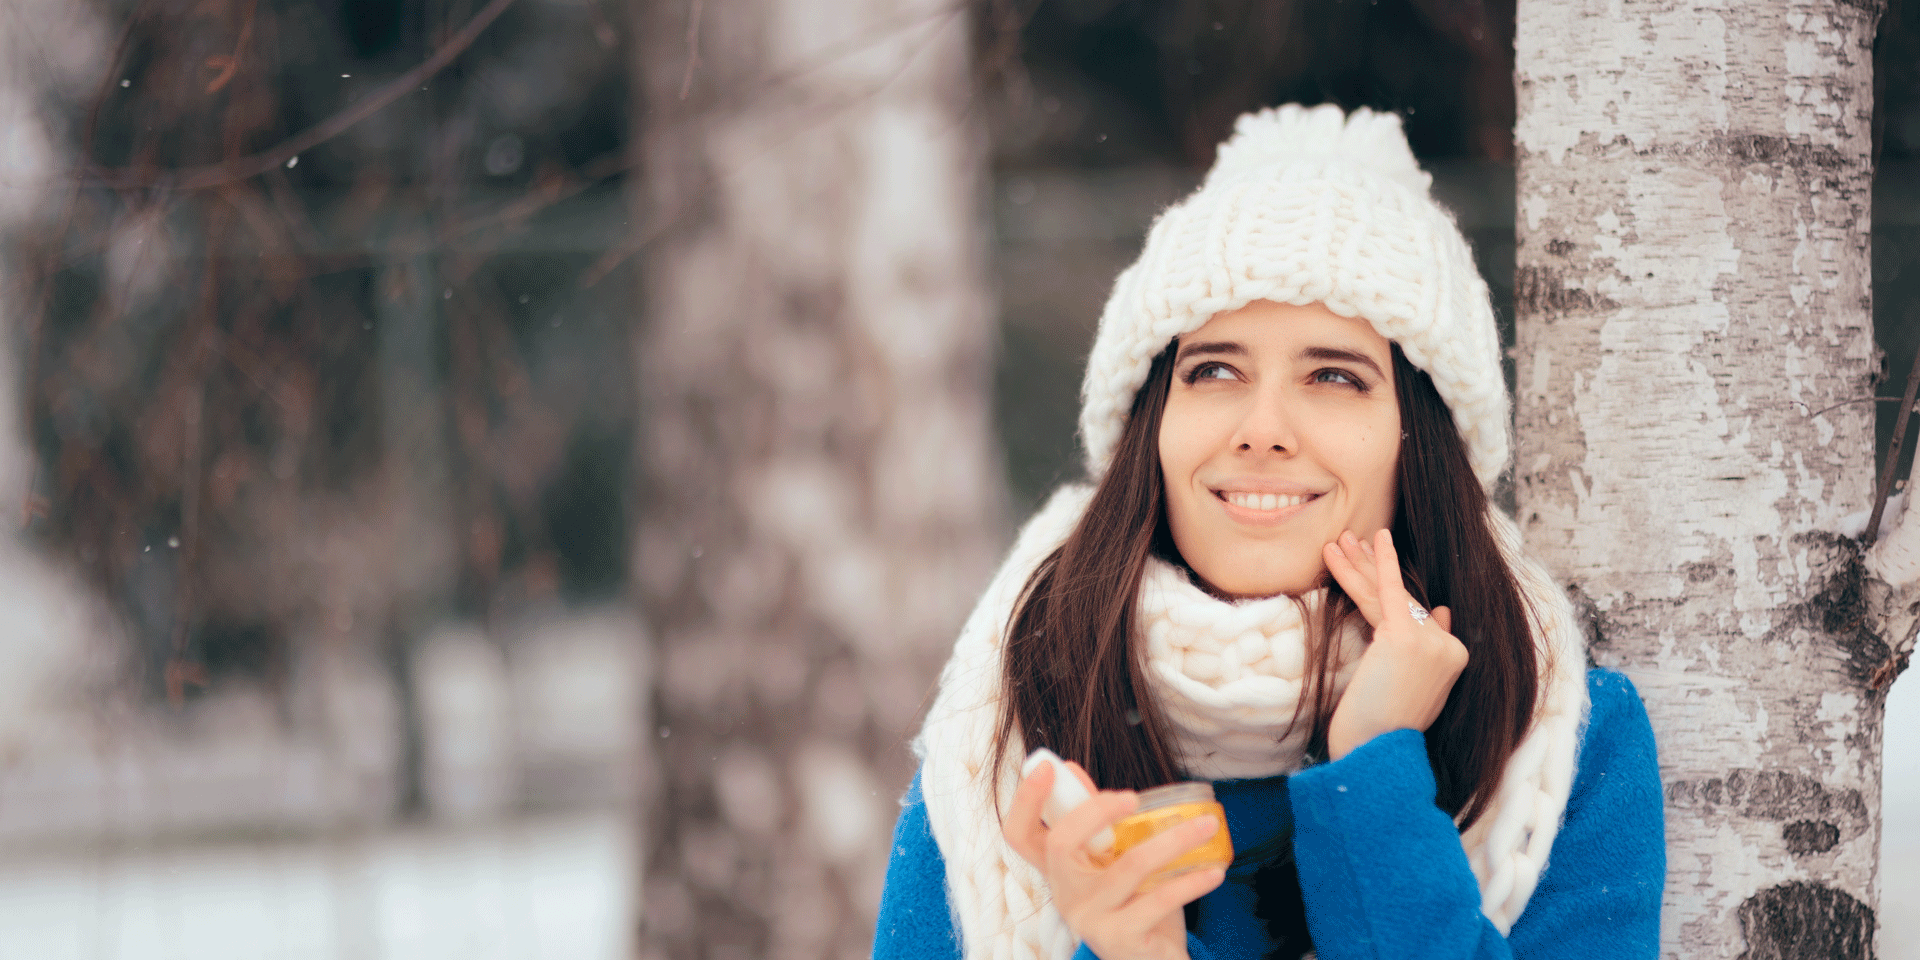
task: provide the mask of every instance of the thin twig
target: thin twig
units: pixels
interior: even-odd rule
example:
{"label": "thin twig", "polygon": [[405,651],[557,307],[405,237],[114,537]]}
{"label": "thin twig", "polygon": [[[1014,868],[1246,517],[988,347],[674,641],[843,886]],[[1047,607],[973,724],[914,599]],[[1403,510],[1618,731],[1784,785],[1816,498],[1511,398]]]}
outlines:
{"label": "thin twig", "polygon": [[427,60],[334,116],[266,151],[211,165],[163,174],[158,181],[149,173],[127,168],[95,171],[90,180],[112,189],[130,189],[161,185],[177,191],[199,191],[254,177],[283,165],[286,161],[341,134],[418,87],[464,52],[494,20],[498,18],[515,0],[493,0]]}
{"label": "thin twig", "polygon": [[1891,491],[1893,477],[1900,458],[1917,390],[1920,386],[1920,352],[1916,352],[1914,365],[1907,380],[1901,406],[1898,413],[1889,450],[1878,481],[1874,505],[1862,541],[1863,546],[1870,546],[1876,539],[1881,518]]}
{"label": "thin twig", "polygon": [[251,37],[255,14],[257,10],[257,0],[249,0],[239,37],[232,55],[209,58],[209,65],[219,64],[221,71],[207,86],[205,92],[210,95],[225,87],[237,73],[241,60]]}
{"label": "thin twig", "polygon": [[[204,665],[190,658],[191,637],[204,591],[197,590],[199,582],[201,482],[205,456],[206,380],[204,375],[217,331],[217,313],[220,301],[220,267],[218,259],[208,257],[202,278],[200,308],[193,322],[183,370],[171,371],[162,379],[162,396],[169,381],[184,384],[183,410],[179,414],[183,424],[180,520],[177,536],[177,574],[170,647],[165,673],[168,702],[177,709],[183,704],[186,685],[205,686]],[[229,229],[227,216],[218,211],[208,218],[209,245],[219,242]]]}
{"label": "thin twig", "polygon": [[1029,74],[1021,57],[1021,34],[1041,7],[1036,1],[1022,13],[1016,0],[994,0],[992,5],[993,37],[990,50],[981,55],[976,73],[977,90],[983,89],[997,78],[1015,101],[1024,105],[1030,98],[1032,86]]}
{"label": "thin twig", "polygon": [[[1897,402],[1903,398],[1890,396],[1876,396],[1843,401],[1817,411],[1813,411],[1805,414],[1809,418],[1820,416],[1842,407],[1872,402],[1885,402],[1890,403]],[[1804,407],[1808,406],[1802,401],[1792,401]]]}
{"label": "thin twig", "polygon": [[703,9],[703,0],[692,0],[687,42],[687,62],[678,98],[684,102],[689,95],[694,73],[698,60],[698,42]]}

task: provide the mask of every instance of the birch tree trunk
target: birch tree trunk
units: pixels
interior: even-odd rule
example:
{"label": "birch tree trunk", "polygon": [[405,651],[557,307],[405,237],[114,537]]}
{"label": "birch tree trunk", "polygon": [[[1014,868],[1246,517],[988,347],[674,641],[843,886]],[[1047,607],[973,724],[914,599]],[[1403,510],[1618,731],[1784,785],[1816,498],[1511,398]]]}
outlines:
{"label": "birch tree trunk", "polygon": [[992,346],[977,199],[984,141],[970,119],[965,7],[923,0],[738,0],[721,3],[633,1],[641,120],[635,226],[640,233],[644,316],[638,349],[643,431],[636,578],[656,647],[643,810],[640,957],[864,957],[869,950],[893,821],[914,767],[906,743],[963,618],[1003,541],[1003,480],[988,428]]}
{"label": "birch tree trunk", "polygon": [[1912,620],[1888,613],[1912,596],[1876,580],[1842,518],[1869,509],[1874,475],[1873,389],[1876,366],[1869,302],[1871,55],[1879,4],[1807,0],[1780,3],[1520,0],[1517,17],[1517,504],[1528,542],[1592,609],[1594,659],[1627,672],[1644,696],[1658,737],[1667,801],[1669,865],[1663,921],[1663,955],[1679,958],[1862,958],[1874,955],[1883,691],[1870,682]]}

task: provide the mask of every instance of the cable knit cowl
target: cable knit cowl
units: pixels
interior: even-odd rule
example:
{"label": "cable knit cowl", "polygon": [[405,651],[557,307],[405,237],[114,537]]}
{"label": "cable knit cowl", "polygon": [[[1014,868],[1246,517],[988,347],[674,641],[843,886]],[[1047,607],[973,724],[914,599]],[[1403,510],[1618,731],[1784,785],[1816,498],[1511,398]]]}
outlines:
{"label": "cable knit cowl", "polygon": [[[1264,777],[1299,770],[1311,730],[1311,716],[1296,714],[1308,667],[1307,626],[1326,597],[1322,590],[1303,598],[1284,596],[1237,602],[1220,601],[1195,585],[1184,570],[1153,558],[1143,579],[1139,599],[1140,627],[1146,647],[1147,672],[1158,706],[1171,725],[1180,767],[1190,776],[1207,780]],[[1350,620],[1339,639],[1334,694],[1343,691],[1366,645],[1364,625]]]}

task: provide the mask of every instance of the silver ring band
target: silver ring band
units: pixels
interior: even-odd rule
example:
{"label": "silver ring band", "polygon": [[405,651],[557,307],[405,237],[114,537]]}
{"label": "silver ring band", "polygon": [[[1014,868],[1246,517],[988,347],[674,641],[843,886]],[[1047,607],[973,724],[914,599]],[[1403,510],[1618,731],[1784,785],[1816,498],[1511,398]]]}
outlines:
{"label": "silver ring band", "polygon": [[1410,616],[1417,622],[1423,622],[1429,619],[1430,616],[1429,611],[1424,608],[1414,601],[1409,600],[1408,604]]}

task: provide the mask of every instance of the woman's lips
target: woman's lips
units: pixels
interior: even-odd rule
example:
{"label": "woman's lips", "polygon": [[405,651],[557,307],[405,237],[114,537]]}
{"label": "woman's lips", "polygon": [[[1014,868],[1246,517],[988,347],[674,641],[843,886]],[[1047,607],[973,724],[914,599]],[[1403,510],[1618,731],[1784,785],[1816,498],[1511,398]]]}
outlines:
{"label": "woman's lips", "polygon": [[1240,523],[1262,526],[1277,525],[1293,517],[1318,498],[1321,494],[1281,494],[1215,490],[1214,495],[1223,505],[1225,511],[1230,518]]}

